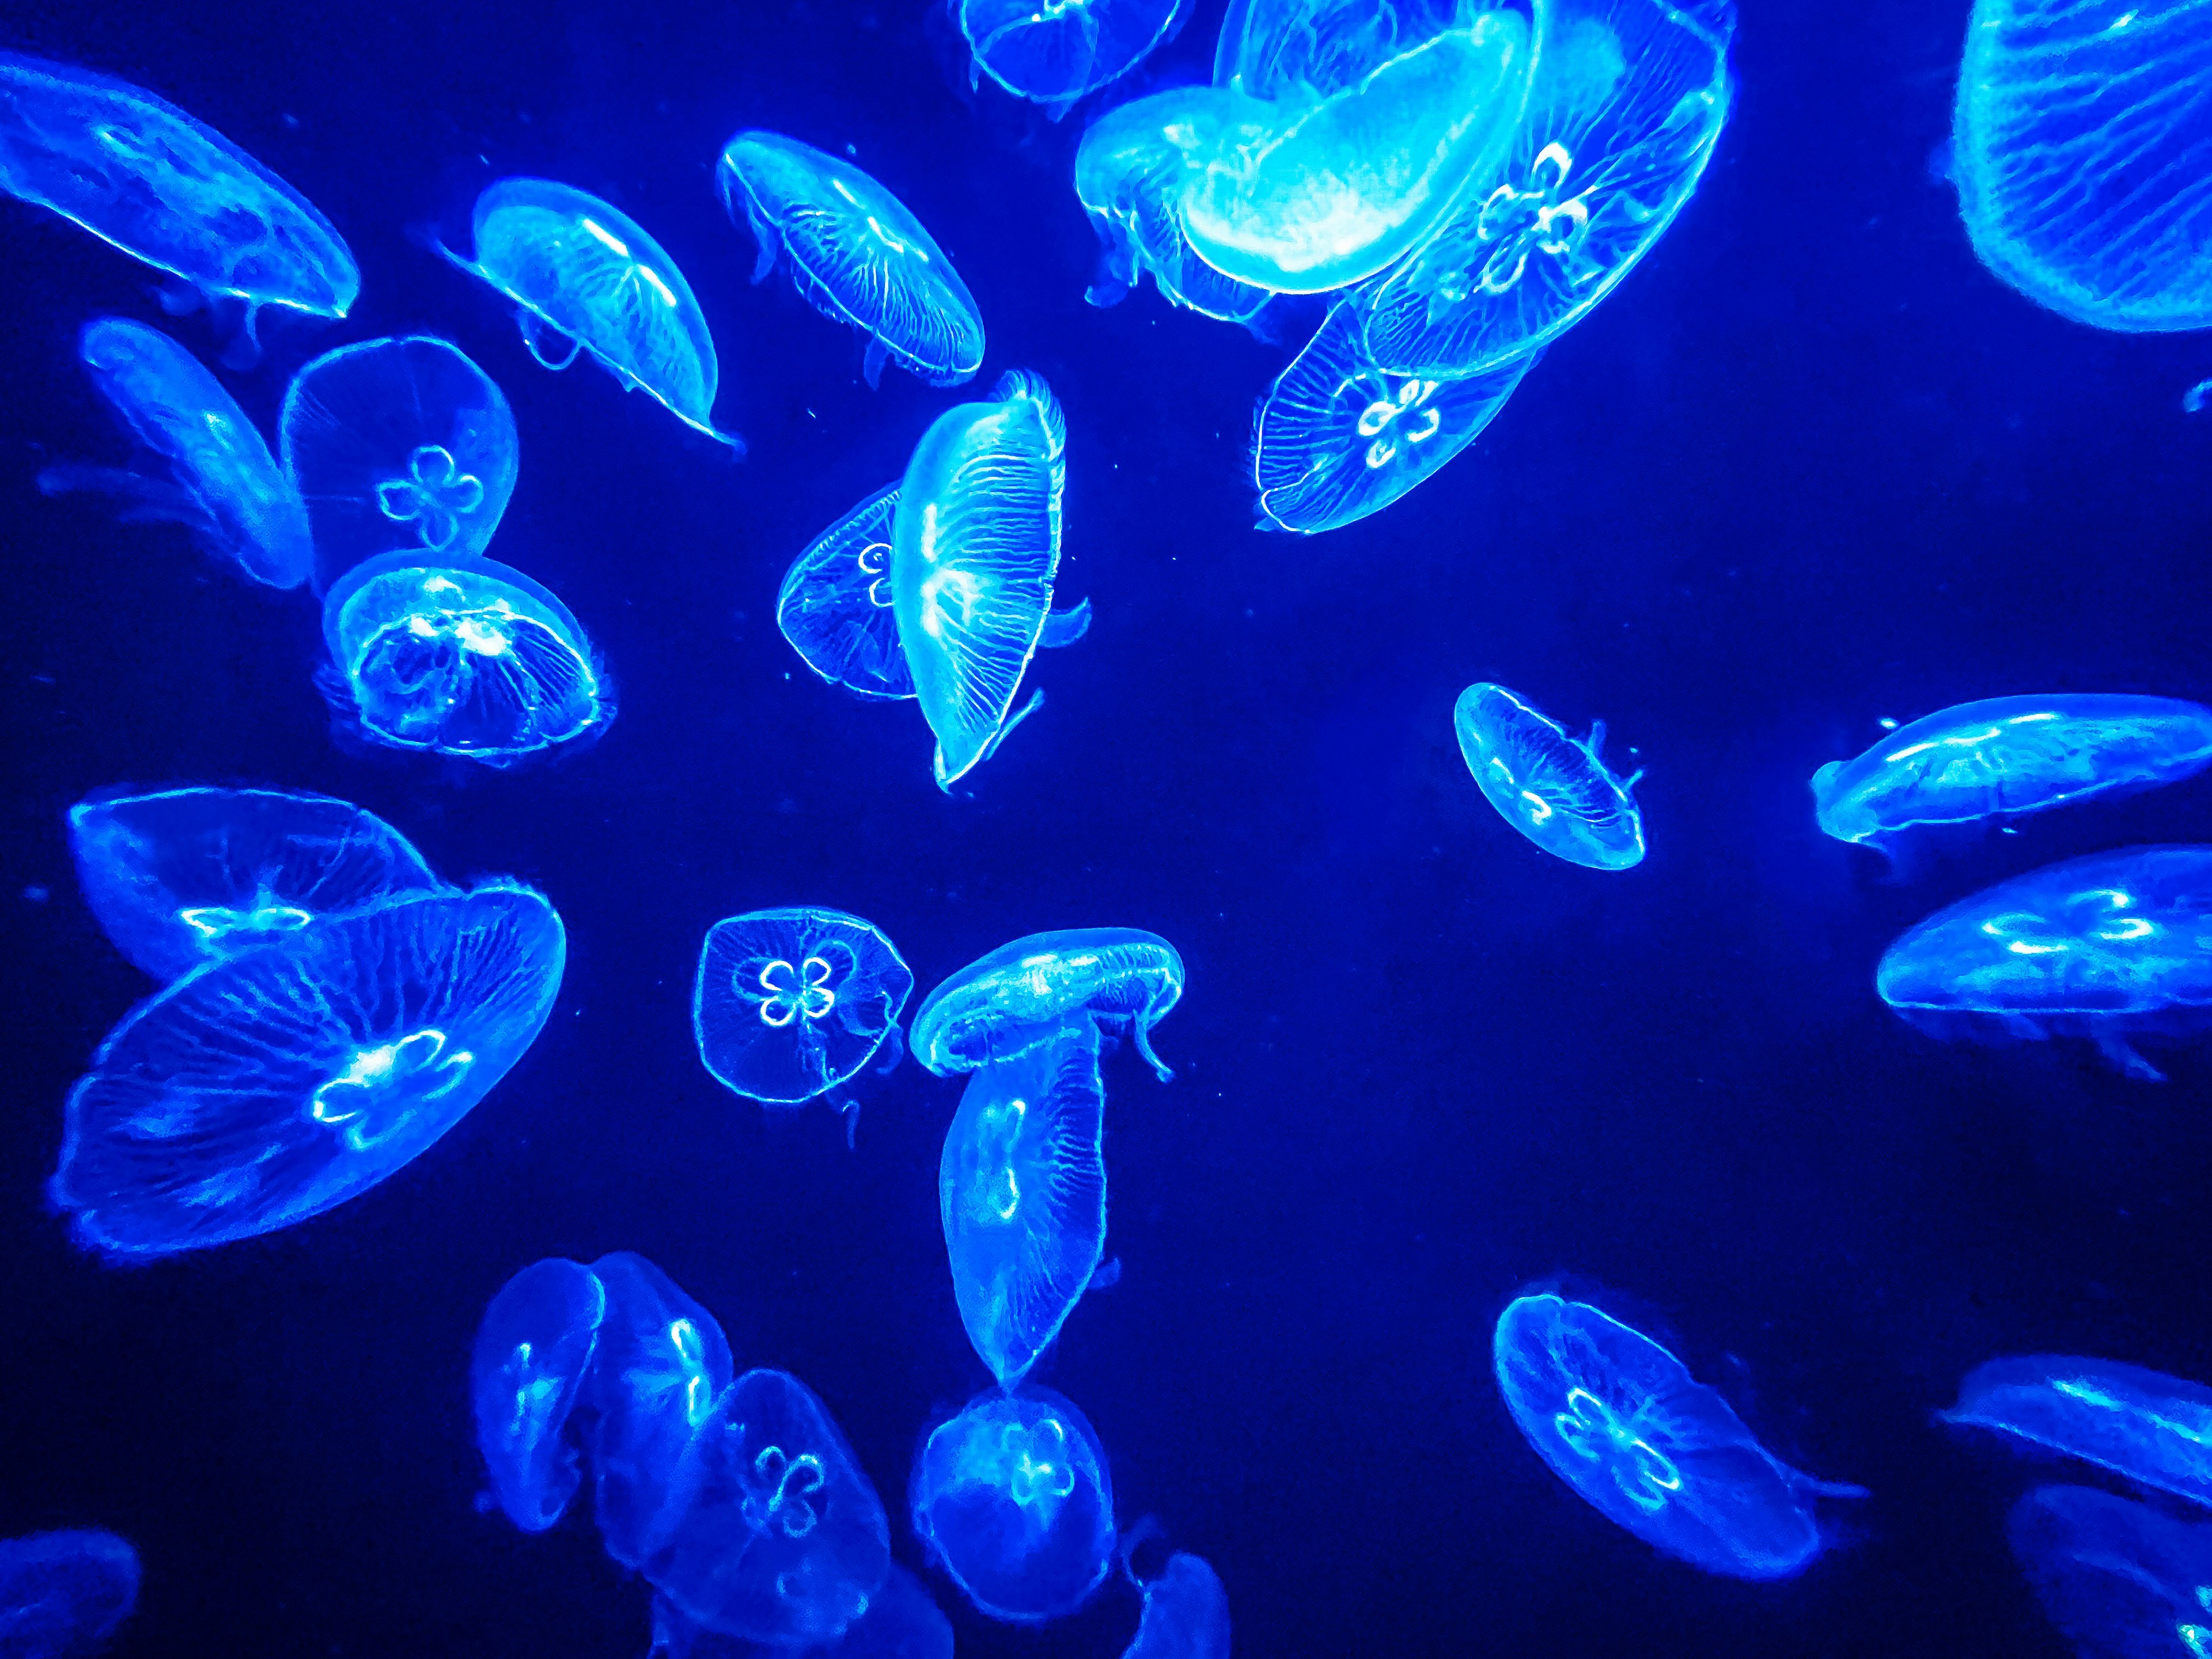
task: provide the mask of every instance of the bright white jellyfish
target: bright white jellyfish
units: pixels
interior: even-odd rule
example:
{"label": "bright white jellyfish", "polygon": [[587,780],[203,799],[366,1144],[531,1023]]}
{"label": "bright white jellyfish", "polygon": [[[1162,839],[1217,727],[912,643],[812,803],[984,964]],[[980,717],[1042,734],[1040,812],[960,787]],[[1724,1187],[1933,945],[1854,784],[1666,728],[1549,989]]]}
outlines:
{"label": "bright white jellyfish", "polygon": [[1187,0],[959,0],[956,11],[960,29],[973,50],[975,67],[1013,94],[1039,102],[1056,121],[1075,101],[1121,77],[1177,32],[1188,13]]}
{"label": "bright white jellyfish", "polygon": [[1566,861],[1595,869],[1623,870],[1639,863],[1646,854],[1641,816],[1630,792],[1642,773],[1619,779],[1601,759],[1604,725],[1595,722],[1585,739],[1573,739],[1559,724],[1502,686],[1480,682],[1464,690],[1455,707],[1455,726],[1463,757],[1486,797],[1505,820],[1540,848]]}
{"label": "bright white jellyfish", "polygon": [[2086,1659],[2203,1659],[2212,1651],[2212,1526],[2185,1522],[2144,1503],[2081,1486],[2055,1486],[2035,1489],[2014,1505],[2007,1527],[2013,1550],[2048,1618]]}
{"label": "bright white jellyfish", "polygon": [[716,1080],[738,1095],[773,1106],[793,1106],[838,1089],[872,1063],[887,1071],[903,1052],[897,1022],[914,984],[912,973],[886,936],[872,923],[843,912],[814,907],[795,907],[744,914],[717,921],[705,935],[695,982],[692,1023],[702,1062]]}

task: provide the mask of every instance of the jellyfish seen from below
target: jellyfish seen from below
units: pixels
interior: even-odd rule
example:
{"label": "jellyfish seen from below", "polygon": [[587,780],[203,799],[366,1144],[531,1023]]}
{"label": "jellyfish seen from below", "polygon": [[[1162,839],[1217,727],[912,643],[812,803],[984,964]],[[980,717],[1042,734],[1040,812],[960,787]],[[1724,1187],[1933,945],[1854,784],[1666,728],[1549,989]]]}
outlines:
{"label": "jellyfish seen from below", "polygon": [[142,446],[163,459],[167,477],[73,462],[48,466],[39,475],[40,488],[49,495],[79,489],[103,490],[128,501],[125,522],[173,521],[184,525],[209,554],[234,563],[254,580],[280,589],[297,587],[310,575],[313,556],[307,515],[260,434],[220,383],[186,349],[158,331],[124,319],[101,318],[87,324],[80,337],[80,356],[96,387]]}
{"label": "jellyfish seen from below", "polygon": [[995,1620],[1038,1624],[1074,1612],[1103,1581],[1113,1563],[1115,1539],[1110,1476],[1105,1455],[1091,1425],[1073,1403],[1052,1391],[1030,1387],[1012,1395],[994,1391],[980,1396],[930,1432],[918,1456],[911,1483],[912,1523],[918,1539],[981,1611]]}
{"label": "jellyfish seen from below", "polygon": [[865,1612],[836,1640],[799,1650],[776,1648],[707,1630],[686,1616],[663,1595],[654,1601],[652,1659],[773,1659],[774,1656],[803,1652],[810,1659],[954,1659],[954,1638],[951,1624],[915,1576],[894,1562]]}
{"label": "jellyfish seen from below", "polygon": [[474,261],[442,249],[448,258],[514,302],[525,343],[541,366],[558,371],[586,351],[630,390],[643,390],[694,428],[743,453],[742,442],[713,425],[712,409],[718,386],[718,360],[704,317],[688,283],[672,259],[644,230],[606,202],[563,184],[527,177],[499,179],[479,194],[473,210]]}
{"label": "jellyfish seen from below", "polygon": [[1876,971],[1877,992],[1901,1017],[1932,1035],[2039,1040],[2061,1036],[2089,1037],[2112,1063],[2135,1079],[2156,1082],[2163,1075],[2131,1047],[2139,1034],[2197,1032],[2212,1018],[2212,959],[2200,944],[2212,921],[2212,845],[2129,848],[2045,866],[1962,900],[1921,922],[1889,946]]}
{"label": "jellyfish seen from below", "polygon": [[2007,1526],[2013,1550],[2048,1618],[2084,1659],[2203,1659],[2212,1651],[2212,1526],[2180,1522],[2145,1504],[2094,1489],[2056,1485],[2036,1489],[2015,1504]]}
{"label": "jellyfish seen from below", "polygon": [[1139,1632],[1121,1659],[1231,1659],[1231,1626],[1228,1600],[1219,1577],[1204,1559],[1179,1551],[1171,1556],[1159,1574],[1143,1583],[1143,1607]]}
{"label": "jellyfish seen from below", "polygon": [[554,1257],[537,1262],[514,1275],[489,1303],[476,1338],[471,1363],[471,1390],[477,1442],[500,1505],[520,1528],[534,1533],[551,1527],[566,1510],[582,1481],[578,1451],[565,1432],[597,1352],[598,1334],[608,1303],[598,1276],[575,1261]]}
{"label": "jellyfish seen from below", "polygon": [[1184,981],[1183,963],[1172,945],[1157,934],[1128,927],[1064,930],[1024,936],[994,950],[945,980],[925,999],[909,1034],[915,1058],[939,1076],[969,1071],[1060,1041],[1070,1016],[1082,1014],[1107,1033],[1131,1032],[1136,1048],[1164,1082],[1173,1074],[1152,1048],[1149,1032],[1179,1001]]}
{"label": "jellyfish seen from below", "polygon": [[1709,1572],[1751,1580],[1782,1579],[1804,1570],[1823,1547],[1810,1500],[1815,1496],[1863,1497],[1860,1488],[1822,1484],[1779,1462],[1760,1444],[1718,1393],[1698,1382],[1668,1350],[1589,1304],[1541,1293],[1517,1298],[1501,1315],[1493,1340],[1494,1374],[1516,1425],[1553,1472],[1598,1511],[1652,1546]]}
{"label": "jellyfish seen from below", "polygon": [[542,895],[513,883],[490,882],[471,891],[401,895],[250,945],[185,975],[131,1012],[110,1034],[66,1103],[64,1149],[49,1191],[84,1243],[118,1256],[165,1255],[273,1231],[325,1211],[372,1188],[428,1148],[483,1098],[532,1044],[550,1012],[562,975],[566,947],[561,920]]}
{"label": "jellyfish seen from below", "polygon": [[2212,1389],[2134,1365],[2072,1356],[2040,1355],[1990,1361],[1976,1368],[1961,1383],[1958,1404],[1942,1414],[1947,1422],[1998,1432],[2016,1442],[2099,1466],[2130,1480],[2201,1505],[2212,1506]]}
{"label": "jellyfish seen from below", "polygon": [[382,819],[332,798],[274,790],[185,787],[148,793],[91,799],[76,805],[68,814],[71,846],[85,899],[109,938],[137,965],[164,981],[270,935],[296,931],[323,915],[349,912],[391,896],[436,891],[442,886],[411,844]]}
{"label": "jellyfish seen from below", "polygon": [[99,1650],[135,1608],[142,1575],[137,1553],[125,1540],[103,1530],[69,1530],[39,1534],[0,1541],[0,1654],[9,1659],[76,1659]]}
{"label": "jellyfish seen from below", "polygon": [[1642,773],[1619,780],[1601,758],[1605,726],[1595,723],[1587,738],[1576,740],[1561,726],[1502,686],[1480,682],[1463,691],[1455,708],[1455,726],[1462,752],[1478,785],[1498,811],[1535,845],[1566,861],[1595,869],[1624,870],[1641,862],[1645,852],[1641,817],[1630,792]]}
{"label": "jellyfish seen from below", "polygon": [[956,15],[962,33],[972,50],[975,65],[1012,94],[1039,103],[1056,120],[1077,100],[1120,78],[1176,33],[1188,9],[1188,0],[1066,0],[1040,6],[1032,0],[960,0]]}
{"label": "jellyfish seen from below", "polygon": [[716,1080],[734,1092],[769,1105],[793,1106],[839,1088],[884,1053],[894,1064],[902,1050],[897,1021],[915,983],[909,969],[882,931],[861,918],[823,908],[798,907],[750,913],[717,921],[706,933],[696,974],[692,1006],[694,1030],[702,1062]]}
{"label": "jellyfish seen from below", "polygon": [[903,204],[862,169],[790,137],[749,130],[734,135],[722,153],[716,177],[723,204],[733,220],[742,215],[759,248],[753,280],[763,281],[782,255],[800,295],[819,312],[868,336],[865,378],[874,387],[887,358],[932,386],[953,386],[971,379],[982,364],[985,328],[975,301],[949,259]]}

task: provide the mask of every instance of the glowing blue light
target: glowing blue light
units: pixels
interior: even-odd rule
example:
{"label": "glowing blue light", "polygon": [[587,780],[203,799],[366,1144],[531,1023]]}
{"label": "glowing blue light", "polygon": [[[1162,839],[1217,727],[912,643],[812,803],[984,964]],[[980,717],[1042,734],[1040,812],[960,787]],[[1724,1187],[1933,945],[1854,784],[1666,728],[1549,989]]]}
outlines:
{"label": "glowing blue light", "polygon": [[2141,1484],[2201,1504],[2212,1505],[2212,1389],[2136,1366],[2072,1356],[2039,1355],[1990,1361],[1976,1368],[1961,1383],[1959,1401],[1942,1416],[1948,1422],[1993,1431],[2021,1442],[2099,1466]]}
{"label": "glowing blue light", "polygon": [[1501,815],[1535,845],[1565,860],[1595,869],[1622,871],[1640,862],[1645,853],[1641,817],[1630,792],[1641,773],[1620,780],[1601,757],[1605,727],[1596,723],[1585,739],[1571,738],[1562,726],[1502,686],[1480,682],[1462,693],[1455,708],[1455,726],[1463,757],[1482,792]]}
{"label": "glowing blue light", "polygon": [[1107,1032],[1129,1031],[1139,1051],[1164,1082],[1172,1073],[1150,1046],[1150,1031],[1175,1006],[1182,994],[1185,973],[1180,957],[1165,939],[1140,929],[1070,929],[1025,936],[994,950],[945,980],[926,998],[913,1023],[910,1037],[916,1059],[939,1076],[964,1072],[1059,1042],[1069,1015],[1084,1013]]}
{"label": "glowing blue light", "polygon": [[695,983],[692,1022],[702,1060],[716,1080],[739,1094],[770,1105],[795,1105],[842,1086],[885,1051],[893,1064],[902,1051],[897,1023],[915,982],[906,963],[880,930],[860,918],[824,908],[803,907],[750,913],[716,922],[705,936]]}
{"label": "glowing blue light", "polygon": [[142,1575],[137,1553],[126,1540],[102,1530],[49,1532],[0,1541],[0,1650],[14,1659],[71,1659],[99,1651],[135,1607]]}
{"label": "glowing blue light", "polygon": [[2212,1651],[2212,1527],[2187,1524],[2144,1504],[2104,1492],[2076,1486],[2045,1486],[2031,1492],[2014,1506],[2007,1526],[2013,1549],[2048,1617],[2081,1655],[2124,1659],[2203,1659]]}
{"label": "glowing blue light", "polygon": [[1038,102],[1056,120],[1076,101],[1126,74],[1177,31],[1188,9],[1182,0],[961,0],[956,11],[959,26],[973,52],[975,65],[1010,93]]}
{"label": "glowing blue light", "polygon": [[576,1262],[556,1257],[532,1264],[511,1278],[489,1304],[477,1333],[471,1361],[471,1392],[478,1445],[502,1510],[525,1531],[544,1531],[560,1519],[583,1478],[577,1451],[565,1432],[597,1352],[599,1330],[607,1311],[607,1296],[598,1276]]}
{"label": "glowing blue light", "polygon": [[1228,1600],[1222,1582],[1212,1566],[1201,1558],[1177,1551],[1158,1576],[1143,1584],[1143,1607],[1138,1633],[1121,1659],[1230,1659],[1231,1626]]}

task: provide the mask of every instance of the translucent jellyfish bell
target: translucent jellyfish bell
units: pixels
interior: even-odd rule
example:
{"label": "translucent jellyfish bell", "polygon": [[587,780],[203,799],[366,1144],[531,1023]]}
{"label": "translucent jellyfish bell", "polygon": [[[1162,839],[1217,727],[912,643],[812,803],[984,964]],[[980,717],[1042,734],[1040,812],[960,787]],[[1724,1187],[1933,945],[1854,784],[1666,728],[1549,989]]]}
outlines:
{"label": "translucent jellyfish bell", "polygon": [[771,1105],[795,1105],[841,1087],[886,1051],[894,1064],[902,1050],[897,1023],[915,982],[910,969],[880,929],[860,918],[824,908],[799,907],[750,913],[718,921],[706,933],[695,983],[692,1020],[702,1062],[716,1080],[739,1095]]}
{"label": "translucent jellyfish bell", "polygon": [[1012,94],[1038,102],[1056,120],[1077,100],[1121,77],[1176,32],[1188,9],[1181,0],[1081,0],[1081,3],[1037,5],[1031,0],[959,0],[957,21],[973,52],[975,66]]}
{"label": "translucent jellyfish bell", "polygon": [[1462,693],[1455,708],[1455,726],[1462,754],[1479,787],[1501,816],[1537,846],[1565,860],[1595,869],[1622,871],[1641,862],[1645,851],[1641,817],[1630,792],[1642,773],[1619,780],[1600,758],[1605,732],[1601,721],[1583,740],[1572,739],[1561,726],[1502,686],[1480,682]]}
{"label": "translucent jellyfish bell", "polygon": [[1158,935],[1139,929],[1094,927],[1026,935],[994,951],[945,980],[926,998],[913,1023],[909,1037],[915,1057],[930,1071],[945,1076],[1016,1057],[1059,1041],[1069,1017],[1081,1013],[1106,1032],[1129,1031],[1139,1053],[1164,1082],[1173,1074],[1151,1047],[1150,1030],[1177,1004],[1184,984],[1183,963],[1172,945]]}
{"label": "translucent jellyfish bell", "polygon": [[1993,1360],[1978,1366],[1963,1380],[1956,1405],[1941,1415],[1946,1422],[1995,1431],[2017,1443],[2092,1463],[2136,1483],[2197,1504],[2212,1506],[2212,1389],[2135,1365],[2074,1356],[2038,1355]]}
{"label": "translucent jellyfish bell", "polygon": [[2014,1505],[2007,1526],[2013,1550],[2051,1623],[2067,1637],[2082,1659],[2191,1659],[2212,1650],[2212,1526],[2183,1522],[2145,1504],[2094,1489],[2059,1486],[2037,1488]]}
{"label": "translucent jellyfish bell", "polygon": [[1143,1583],[1143,1608],[1138,1633],[1121,1659],[1229,1659],[1231,1647],[1229,1601],[1218,1575],[1203,1558],[1176,1551],[1158,1575]]}
{"label": "translucent jellyfish bell", "polygon": [[0,1541],[0,1650],[12,1659],[74,1659],[99,1651],[135,1608],[142,1572],[136,1552],[125,1539],[101,1530],[72,1530],[44,1533]]}
{"label": "translucent jellyfish bell", "polygon": [[605,1289],[592,1271],[570,1260],[554,1258],[536,1262],[512,1277],[489,1304],[475,1342],[471,1364],[471,1390],[477,1441],[501,1506],[520,1528],[535,1533],[551,1527],[566,1510],[583,1479],[578,1453],[565,1432],[597,1352],[598,1333],[608,1307]]}

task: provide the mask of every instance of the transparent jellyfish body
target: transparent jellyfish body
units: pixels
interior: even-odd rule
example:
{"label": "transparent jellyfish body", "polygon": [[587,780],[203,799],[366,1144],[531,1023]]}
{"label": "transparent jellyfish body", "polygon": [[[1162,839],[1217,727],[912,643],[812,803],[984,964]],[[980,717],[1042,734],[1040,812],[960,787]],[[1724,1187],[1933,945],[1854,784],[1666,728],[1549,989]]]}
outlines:
{"label": "transparent jellyfish body", "polygon": [[959,0],[957,21],[973,53],[975,66],[1010,93],[1038,103],[1056,120],[1077,100],[1121,77],[1177,32],[1188,8],[1182,0]]}
{"label": "transparent jellyfish body", "polygon": [[2212,963],[2199,943],[2212,926],[2212,846],[2133,847],[2045,866],[1972,896],[1927,918],[1890,945],[1877,969],[1876,988],[1882,999],[1909,1022],[1935,1036],[2041,1040],[2057,1036],[2088,1037],[2118,1068],[2142,1081],[2159,1081],[2162,1074],[2131,1046],[2142,1034],[2194,1034],[2212,1020]]}
{"label": "transparent jellyfish body", "polygon": [[981,1612],[1002,1621],[1037,1624],[1075,1611],[1097,1589],[1112,1567],[1115,1541],[1111,1480],[1106,1457],[1091,1425],[1071,1401],[1049,1390],[1031,1387],[1010,1395],[995,1390],[978,1397],[930,1432],[918,1456],[911,1483],[912,1522],[917,1539]]}
{"label": "transparent jellyfish body", "polygon": [[135,1608],[141,1577],[139,1560],[130,1542],[109,1532],[87,1529],[47,1532],[0,1541],[0,1652],[11,1659],[76,1659],[99,1650]]}
{"label": "transparent jellyfish body", "polygon": [[477,1438],[501,1507],[517,1526],[528,1532],[545,1531],[563,1515],[583,1479],[578,1449],[566,1431],[597,1352],[599,1330],[607,1311],[606,1291],[593,1272],[572,1261],[554,1257],[531,1265],[510,1278],[488,1306],[475,1341],[470,1372]]}
{"label": "transparent jellyfish body", "polygon": [[1462,752],[1478,785],[1499,814],[1535,845],[1569,862],[1600,870],[1624,870],[1641,862],[1645,852],[1641,817],[1630,792],[1642,773],[1618,779],[1601,758],[1605,727],[1597,722],[1585,739],[1574,739],[1561,726],[1501,685],[1479,682],[1462,693],[1455,708],[1455,726]]}
{"label": "transparent jellyfish body", "polygon": [[1142,1583],[1143,1607],[1138,1633],[1121,1659],[1230,1659],[1231,1625],[1228,1600],[1219,1576],[1203,1558],[1176,1551],[1158,1575]]}
{"label": "transparent jellyfish body", "polygon": [[117,1256],[162,1255],[270,1232],[324,1212],[374,1187],[428,1148],[490,1091],[533,1042],[552,1008],[566,957],[562,921],[543,896],[515,884],[493,881],[470,891],[401,895],[267,938],[186,974],[131,1012],[109,1036],[66,1103],[64,1146],[50,1192],[83,1243]]}
{"label": "transparent jellyfish body", "polygon": [[689,1619],[665,1597],[655,1597],[652,1659],[769,1659],[769,1655],[803,1653],[810,1659],[954,1659],[954,1638],[950,1622],[915,1576],[894,1562],[865,1612],[835,1640],[799,1649],[775,1648],[707,1630]]}
{"label": "transparent jellyfish body", "polygon": [[1060,1042],[1071,1016],[1085,1015],[1103,1032],[1129,1032],[1139,1054],[1164,1082],[1173,1074],[1152,1048],[1149,1032],[1179,1001],[1184,981],[1183,963],[1172,945],[1155,933],[1129,928],[1086,928],[1030,934],[1004,945],[945,979],[926,998],[913,1023],[909,1037],[916,1059],[939,1076],[969,1071]]}
{"label": "transparent jellyfish body", "polygon": [[982,362],[986,337],[979,309],[955,268],[920,222],[896,197],[858,167],[778,133],[747,130],[735,135],[723,150],[716,177],[726,211],[747,223],[759,250],[753,280],[763,281],[782,257],[802,297],[821,313],[869,337],[864,373],[873,387],[887,359],[933,386],[956,386],[973,378]]}
{"label": "transparent jellyfish body", "polygon": [[298,586],[309,577],[313,558],[307,514],[262,436],[222,384],[183,347],[158,331],[125,319],[101,318],[87,324],[80,337],[80,356],[95,387],[141,446],[162,459],[165,475],[76,463],[51,465],[39,474],[39,485],[48,495],[82,489],[104,490],[125,501],[125,522],[179,522],[210,556],[234,563],[256,581],[283,590]]}
{"label": "transparent jellyfish body", "polygon": [[489,560],[451,566],[432,556],[398,552],[362,562],[342,576],[325,597],[322,625],[332,665],[331,692],[370,739],[392,747],[433,750],[497,766],[511,765],[531,753],[594,732],[611,717],[611,703],[594,652],[574,617],[555,594],[521,573]]}
{"label": "transparent jellyfish body", "polygon": [[1503,1313],[1493,1334],[1494,1370],[1501,1394],[1517,1426],[1553,1471],[1591,1506],[1647,1543],[1709,1572],[1753,1580],[1784,1578],[1804,1570],[1823,1546],[1811,1502],[1815,1496],[1864,1497],[1859,1488],[1820,1483],[1781,1462],[1764,1448],[1717,1393],[1698,1382],[1668,1350],[1589,1304],[1539,1293],[1518,1297]]}
{"label": "transparent jellyfish body", "polygon": [[1969,21],[1954,113],[1950,171],[1974,252],[1997,276],[2041,305],[2089,326],[2133,332],[2212,327],[2212,276],[2203,254],[2212,238],[2212,199],[2203,188],[2212,153],[2212,3],[2187,0],[2123,8],[2091,0],[1977,0]]}
{"label": "transparent jellyfish body", "polygon": [[542,179],[512,178],[496,181],[480,193],[472,212],[474,259],[441,249],[448,258],[514,301],[526,344],[541,366],[556,370],[568,368],[580,352],[587,353],[630,390],[643,390],[695,429],[743,452],[740,441],[712,423],[720,371],[711,335],[691,289],[675,263],[646,232],[611,204],[571,186]]}
{"label": "transparent jellyfish body", "polygon": [[2013,1508],[2007,1528],[2014,1553],[2049,1619],[2084,1659],[2201,1659],[2212,1650],[2212,1525],[2185,1523],[2144,1503],[2081,1486],[2051,1486],[2031,1492]]}
{"label": "transparent jellyfish body", "polygon": [[322,915],[345,913],[390,896],[439,890],[443,886],[410,843],[384,821],[348,803],[323,796],[266,789],[185,788],[94,798],[76,804],[68,814],[71,847],[86,901],[110,939],[137,965],[164,981],[273,934],[296,931]]}
{"label": "transparent jellyfish body", "polygon": [[910,969],[882,931],[860,917],[818,907],[797,907],[750,913],[717,921],[705,935],[695,982],[692,1023],[702,1062],[717,1081],[741,1096],[770,1105],[793,1106],[839,1088],[884,1054],[893,1064],[902,1051],[897,1021],[915,983]]}
{"label": "transparent jellyfish body", "polygon": [[392,551],[416,552],[463,562],[482,556],[507,506],[519,474],[519,441],[512,410],[499,387],[467,356],[445,340],[416,336],[377,339],[340,348],[307,363],[288,386],[278,423],[283,465],[305,505],[313,532],[319,592],[362,561]]}
{"label": "transparent jellyfish body", "polygon": [[2212,1389],[2137,1366],[2074,1356],[2038,1355],[1993,1360],[1978,1366],[1961,1382],[1958,1403],[1942,1415],[1947,1422],[1997,1432],[2017,1443],[2092,1463],[2142,1486],[2212,1508]]}

